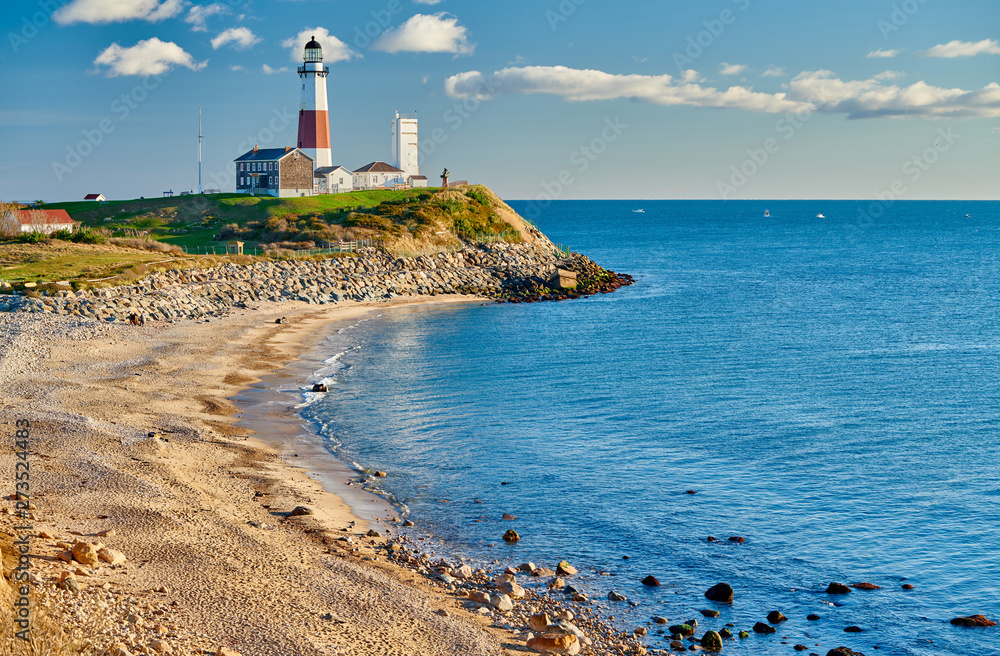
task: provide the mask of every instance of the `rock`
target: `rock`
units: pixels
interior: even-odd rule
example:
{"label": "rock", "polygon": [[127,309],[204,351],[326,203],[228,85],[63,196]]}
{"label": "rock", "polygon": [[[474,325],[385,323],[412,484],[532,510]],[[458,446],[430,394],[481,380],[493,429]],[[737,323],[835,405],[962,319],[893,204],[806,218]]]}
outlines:
{"label": "rock", "polygon": [[881,589],[882,587],[869,582],[862,582],[860,583],[852,584],[851,588],[852,587],[856,589],[868,591]]}
{"label": "rock", "polygon": [[108,652],[110,656],[132,656],[131,652],[127,648],[124,643],[120,642],[116,642],[109,648]]}
{"label": "rock", "polygon": [[505,594],[500,594],[493,597],[490,604],[498,611],[502,613],[506,613],[513,610],[514,606],[513,602],[509,596]]}
{"label": "rock", "polygon": [[[80,592],[80,587],[78,582],[74,576],[69,575],[62,577],[58,583],[59,587],[69,592],[76,593]],[[69,574],[64,571],[64,575]]]}
{"label": "rock", "polygon": [[719,617],[720,614],[719,611],[712,609],[706,609],[698,611],[705,617],[714,618]]}
{"label": "rock", "polygon": [[521,539],[518,533],[514,529],[510,529],[503,534],[503,540],[509,544],[513,544],[517,542]]}
{"label": "rock", "polygon": [[538,613],[530,616],[528,619],[528,627],[533,631],[541,633],[546,632],[547,628],[553,623],[552,619],[545,613]]}
{"label": "rock", "polygon": [[440,609],[436,611],[436,614],[443,617],[449,617],[450,615],[448,611],[444,609]]}
{"label": "rock", "polygon": [[809,649],[807,645],[797,644],[792,647],[796,651],[805,651]]}
{"label": "rock", "polygon": [[526,592],[524,588],[515,582],[505,582],[498,587],[498,591],[503,594],[507,595],[513,599],[521,599],[526,596]]}
{"label": "rock", "polygon": [[806,619],[810,621],[816,621],[822,618],[819,615],[815,614],[810,614],[808,615],[807,615]]}
{"label": "rock", "polygon": [[72,554],[74,559],[81,564],[92,566],[98,565],[99,561],[98,552],[94,545],[84,542],[77,542],[72,549]]}
{"label": "rock", "polygon": [[486,605],[491,605],[491,598],[489,594],[485,592],[481,591],[472,591],[469,595],[470,601]]}
{"label": "rock", "polygon": [[673,635],[678,635],[686,637],[693,636],[695,632],[695,628],[688,624],[681,624],[679,625],[673,625],[668,628],[668,631]]}
{"label": "rock", "polygon": [[734,636],[733,635],[729,628],[722,628],[719,632],[720,636],[724,639],[730,639]]}
{"label": "rock", "polygon": [[322,383],[317,383],[312,386],[312,392],[317,393],[326,393],[330,391],[327,385]]}
{"label": "rock", "polygon": [[411,527],[415,526],[414,522],[411,520],[407,520],[403,522],[402,526],[405,527]]}
{"label": "rock", "polygon": [[903,584],[902,587],[902,589],[907,590],[913,590],[914,588],[915,587],[911,584]]}
{"label": "rock", "polygon": [[608,595],[608,599],[611,601],[624,602],[628,599],[623,595],[620,594],[613,590],[611,590]]}
{"label": "rock", "polygon": [[666,618],[661,616],[654,616],[653,618],[652,616],[652,621],[656,624],[668,624],[669,622],[670,621]]}
{"label": "rock", "polygon": [[561,634],[574,635],[582,640],[586,637],[581,629],[571,622],[567,620],[557,620],[551,624],[546,628],[546,632],[552,634]]}
{"label": "rock", "polygon": [[113,529],[108,529],[103,531],[102,531],[97,534],[98,537],[115,537],[117,532]]}
{"label": "rock", "polygon": [[710,600],[722,603],[732,603],[734,592],[731,586],[725,583],[720,583],[707,590],[704,596]]}
{"label": "rock", "polygon": [[473,569],[468,565],[463,565],[456,569],[452,570],[452,576],[458,579],[467,579],[472,578],[473,574]]}
{"label": "rock", "polygon": [[859,633],[863,632],[863,629],[857,626],[849,626],[844,629],[845,632],[852,633]]}
{"label": "rock", "polygon": [[722,638],[720,634],[714,631],[708,631],[703,636],[700,642],[700,644],[706,651],[717,652],[722,650],[723,646]]}
{"label": "rock", "polygon": [[73,562],[74,559],[72,551],[68,550],[64,550],[56,556],[60,560],[68,563]]}
{"label": "rock", "polygon": [[555,571],[548,568],[541,567],[535,569],[531,571],[530,576],[537,578],[548,577],[555,576]]}
{"label": "rock", "polygon": [[647,575],[641,582],[642,584],[651,587],[657,587],[661,585],[657,578],[651,575]]}
{"label": "rock", "polygon": [[559,654],[574,655],[579,653],[581,649],[580,639],[573,635],[544,634],[531,638],[527,643],[527,647],[539,653],[546,654]]}
{"label": "rock", "polygon": [[738,637],[741,639],[745,639],[749,637],[749,632],[745,630],[743,630],[739,632]]}
{"label": "rock", "polygon": [[48,532],[43,530],[43,531],[38,532],[37,537],[43,539],[53,539],[54,536]]}
{"label": "rock", "polygon": [[529,562],[519,565],[517,569],[522,572],[526,572],[530,573],[536,569],[536,564]]}
{"label": "rock", "polygon": [[243,656],[239,653],[234,650],[223,647],[220,646],[216,651],[215,656]]}
{"label": "rock", "polygon": [[517,517],[511,514],[505,513],[503,513],[502,518],[503,520],[508,521],[513,521],[517,519]]}
{"label": "rock", "polygon": [[841,646],[831,650],[827,652],[827,656],[866,656],[860,652],[856,652],[846,647]]}
{"label": "rock", "polygon": [[384,537],[382,535],[379,531],[378,531],[374,529],[370,529],[366,534],[367,537],[378,538]]}
{"label": "rock", "polygon": [[558,563],[555,570],[559,576],[571,576],[577,574],[578,570],[567,562],[568,561],[563,560]]}
{"label": "rock", "polygon": [[780,611],[770,611],[767,617],[769,623],[776,624],[787,621],[787,617],[783,615]]}
{"label": "rock", "polygon": [[952,625],[969,627],[989,627],[996,626],[996,622],[990,620],[981,614],[977,614],[969,616],[953,618],[950,622]]}
{"label": "rock", "polygon": [[119,551],[113,549],[103,548],[98,551],[98,556],[100,560],[114,566],[117,565],[124,564],[127,560],[125,556]]}
{"label": "rock", "polygon": [[850,588],[846,585],[841,583],[835,582],[831,582],[826,590],[826,594],[846,594],[850,593]]}
{"label": "rock", "polygon": [[388,473],[384,471],[374,471],[374,476],[378,477],[383,478],[388,476]]}
{"label": "rock", "polygon": [[776,633],[776,629],[767,624],[761,622],[757,622],[753,627],[753,632],[760,634],[771,634]]}
{"label": "rock", "polygon": [[730,542],[737,543],[741,543],[745,542],[745,538],[744,538],[740,536],[732,536],[728,538],[729,543]]}
{"label": "rock", "polygon": [[173,654],[173,649],[170,644],[162,640],[154,639],[148,644],[157,652],[163,654]]}
{"label": "rock", "polygon": [[313,511],[309,508],[304,506],[297,506],[289,513],[289,517],[313,515]]}
{"label": "rock", "polygon": [[551,580],[547,587],[554,590],[563,590],[566,586],[565,580],[561,577],[557,577]]}

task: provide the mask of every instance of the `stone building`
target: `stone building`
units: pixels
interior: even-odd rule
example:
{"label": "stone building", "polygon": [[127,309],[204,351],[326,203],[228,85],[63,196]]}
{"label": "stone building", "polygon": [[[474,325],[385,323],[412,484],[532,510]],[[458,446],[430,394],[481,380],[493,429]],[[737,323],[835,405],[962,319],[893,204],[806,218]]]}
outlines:
{"label": "stone building", "polygon": [[314,192],[314,158],[299,148],[280,148],[260,149],[256,147],[235,160],[236,168],[236,191],[253,195],[263,194],[279,197],[312,196]]}

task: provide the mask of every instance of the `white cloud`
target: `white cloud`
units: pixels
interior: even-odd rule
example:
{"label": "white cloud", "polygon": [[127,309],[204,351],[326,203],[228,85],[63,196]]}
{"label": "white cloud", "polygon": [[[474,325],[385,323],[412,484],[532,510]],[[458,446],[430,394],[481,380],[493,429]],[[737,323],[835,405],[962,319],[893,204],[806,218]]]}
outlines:
{"label": "white cloud", "polygon": [[140,20],[156,22],[172,17],[182,12],[187,3],[183,0],[147,0],[73,0],[58,9],[53,15],[56,22],[61,24],[88,23],[94,24]]}
{"label": "white cloud", "polygon": [[241,65],[232,64],[228,67],[233,71],[243,71],[244,69],[245,68]]}
{"label": "white cloud", "polygon": [[1000,134],[1000,127],[992,127],[991,130],[992,133],[996,134]]}
{"label": "white cloud", "polygon": [[207,31],[206,20],[210,17],[216,15],[228,14],[229,10],[225,5],[215,3],[208,5],[195,5],[190,8],[187,17],[183,20],[192,25],[192,31]]}
{"label": "white cloud", "polygon": [[390,53],[407,52],[440,53],[471,54],[476,46],[468,42],[468,31],[466,27],[459,25],[457,17],[442,12],[434,15],[417,14],[398,27],[387,31],[372,45],[373,49]]}
{"label": "white cloud", "polygon": [[747,69],[747,65],[735,64],[731,64],[724,62],[720,64],[720,74],[726,76],[739,75]]}
{"label": "white cloud", "polygon": [[764,77],[784,77],[787,75],[786,71],[782,68],[774,66],[771,66],[764,71],[761,75]]}
{"label": "white cloud", "polygon": [[867,80],[843,81],[834,77],[830,71],[821,70],[801,73],[792,80],[790,85],[792,97],[814,104],[820,112],[845,114],[850,118],[868,118],[914,116],[926,118],[957,117],[973,116],[980,117],[1000,116],[1000,85],[992,82],[982,89],[974,91],[934,87],[920,81],[906,87],[884,84],[878,76]]}
{"label": "white cloud", "polygon": [[183,66],[192,70],[199,70],[207,65],[207,61],[199,63],[179,46],[172,42],[164,42],[154,37],[147,40],[140,41],[130,48],[123,48],[118,43],[114,43],[99,54],[93,63],[99,67],[107,66],[106,75],[110,77],[133,75],[157,75],[165,72],[176,66]]}
{"label": "white cloud", "polygon": [[897,49],[882,50],[884,49],[879,49],[877,50],[871,51],[865,56],[868,58],[893,58],[897,56],[901,51]]}
{"label": "white cloud", "polygon": [[955,40],[943,45],[937,45],[918,54],[929,57],[949,58],[962,57],[969,57],[981,54],[989,54],[996,55],[1000,54],[1000,43],[992,39],[985,39],[978,42],[966,42]]}
{"label": "white cloud", "polygon": [[904,76],[904,73],[900,71],[887,70],[883,72],[875,75],[872,79],[877,80],[891,80],[898,79]]}
{"label": "white cloud", "polygon": [[901,76],[897,71],[887,71],[867,80],[845,81],[838,79],[829,71],[803,72],[790,81],[788,93],[763,93],[741,86],[719,89],[701,86],[695,71],[685,71],[680,80],[670,76],[618,75],[595,70],[571,69],[563,66],[537,67],[508,67],[488,75],[473,70],[446,78],[445,91],[451,97],[485,100],[508,94],[550,94],[571,102],[624,99],[668,106],[681,105],[704,107],[733,108],[770,113],[816,111],[833,114],[844,114],[851,118],[897,117],[910,116],[928,118],[973,116],[986,117],[1000,116],[1000,85],[992,83],[979,90],[945,89],[931,86],[921,81],[903,88],[888,82]]}
{"label": "white cloud", "polygon": [[352,50],[343,42],[336,37],[329,34],[328,29],[321,27],[304,29],[295,36],[285,40],[281,43],[282,47],[288,48],[290,52],[290,59],[294,62],[302,62],[303,58],[305,45],[313,38],[320,43],[325,64],[331,64],[362,56]]}
{"label": "white cloud", "polygon": [[225,30],[211,40],[211,47],[216,50],[225,45],[232,44],[235,49],[242,50],[249,48],[262,40],[249,29],[245,27],[238,27]]}
{"label": "white cloud", "polygon": [[447,95],[458,98],[474,97],[484,100],[503,94],[525,94],[542,93],[558,96],[568,101],[577,102],[618,99],[627,99],[669,106],[682,105],[705,107],[733,107],[768,112],[802,112],[812,108],[809,104],[788,99],[784,93],[773,94],[761,93],[739,86],[734,86],[722,91],[694,83],[697,74],[690,70],[679,83],[669,75],[654,76],[640,75],[616,75],[594,70],[571,69],[563,66],[507,68],[486,76],[476,70],[452,76],[444,82]]}
{"label": "white cloud", "polygon": [[277,74],[289,72],[290,69],[287,67],[273,68],[266,64],[262,65],[262,72],[267,75]]}

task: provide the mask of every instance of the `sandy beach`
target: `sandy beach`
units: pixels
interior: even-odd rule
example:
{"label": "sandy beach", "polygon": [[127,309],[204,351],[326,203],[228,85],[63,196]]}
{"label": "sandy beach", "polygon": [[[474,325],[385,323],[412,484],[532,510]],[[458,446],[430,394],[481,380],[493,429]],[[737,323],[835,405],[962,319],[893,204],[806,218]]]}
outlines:
{"label": "sandy beach", "polygon": [[[5,441],[0,469],[6,495],[13,491],[15,421],[30,420],[33,573],[50,598],[72,595],[55,587],[63,571],[72,574],[82,591],[70,601],[80,628],[102,622],[110,629],[95,642],[112,653],[214,653],[224,647],[244,656],[272,654],[502,654],[504,635],[419,576],[389,563],[373,549],[385,539],[365,537],[370,527],[335,494],[322,489],[303,467],[288,462],[267,439],[238,424],[230,398],[296,357],[324,325],[357,320],[372,307],[353,303],[321,310],[298,302],[235,310],[226,318],[138,327],[51,316],[0,314],[0,330],[6,334],[0,363]],[[97,542],[124,555],[126,563],[86,566],[58,559],[74,540]],[[16,535],[14,516],[2,514],[6,570],[11,568],[9,541]],[[468,302],[469,296],[436,297],[434,302]],[[291,516],[297,506],[308,507],[310,514]]]}

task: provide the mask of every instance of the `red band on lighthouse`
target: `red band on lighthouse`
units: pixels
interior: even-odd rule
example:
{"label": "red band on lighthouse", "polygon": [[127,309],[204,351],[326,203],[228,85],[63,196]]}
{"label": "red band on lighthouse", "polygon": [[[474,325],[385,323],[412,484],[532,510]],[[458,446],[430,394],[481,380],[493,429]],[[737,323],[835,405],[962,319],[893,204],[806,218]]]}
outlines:
{"label": "red band on lighthouse", "polygon": [[299,117],[298,134],[298,147],[304,149],[330,149],[331,146],[328,111],[302,110]]}

